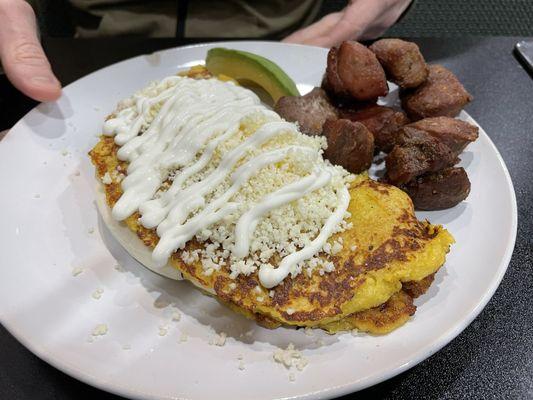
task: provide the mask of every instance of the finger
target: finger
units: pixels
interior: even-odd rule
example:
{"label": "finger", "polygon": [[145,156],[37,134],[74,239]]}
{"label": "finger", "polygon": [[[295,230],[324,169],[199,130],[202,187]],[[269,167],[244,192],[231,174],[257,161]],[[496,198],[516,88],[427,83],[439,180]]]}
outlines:
{"label": "finger", "polygon": [[5,73],[14,86],[29,97],[39,101],[50,101],[55,100],[61,95],[61,85],[53,73],[50,65],[38,40],[35,18],[32,8],[24,1],[15,0],[0,2],[0,57]]}
{"label": "finger", "polygon": [[411,2],[411,0],[385,0],[381,1],[369,0],[355,0],[350,3],[346,10],[343,20],[338,23],[329,35],[334,41],[353,40],[364,40],[373,39],[384,33],[389,27],[395,23]]}
{"label": "finger", "polygon": [[327,15],[318,21],[312,24],[307,27],[297,31],[282,40],[284,42],[291,43],[308,44],[312,44],[313,40],[319,37],[324,36],[327,32],[331,30],[334,25],[340,20],[342,16],[342,12],[335,12]]}
{"label": "finger", "polygon": [[374,0],[354,0],[346,7],[342,17],[332,28],[330,31],[325,34],[326,38],[324,40],[328,42],[332,45],[337,45],[343,41],[348,40],[357,40],[370,25],[379,17],[381,12],[383,12],[383,4]]}
{"label": "finger", "polygon": [[342,12],[329,14],[320,20],[312,24],[307,27],[297,31],[285,38],[282,42],[306,44],[309,41],[316,37],[323,36],[326,32],[330,30],[333,25],[341,18]]}

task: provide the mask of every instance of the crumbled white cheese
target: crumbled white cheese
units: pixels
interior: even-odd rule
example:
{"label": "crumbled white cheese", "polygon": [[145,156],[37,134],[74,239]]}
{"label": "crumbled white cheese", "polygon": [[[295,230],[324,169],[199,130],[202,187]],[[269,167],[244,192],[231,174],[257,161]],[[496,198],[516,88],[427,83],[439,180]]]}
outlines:
{"label": "crumbled white cheese", "polygon": [[108,332],[108,328],[106,324],[98,324],[93,330],[91,334],[94,337],[99,336],[103,336],[107,334]]}
{"label": "crumbled white cheese", "polygon": [[353,253],[357,248],[357,246],[356,245],[352,245],[350,248],[350,249]]}
{"label": "crumbled white cheese", "polygon": [[174,311],[172,314],[172,321],[176,321],[174,322],[180,321],[181,317],[181,313],[178,311]]}
{"label": "crumbled white cheese", "polygon": [[221,332],[221,333],[216,335],[212,338],[210,339],[209,344],[212,345],[220,346],[221,347],[225,345],[226,341],[227,335],[225,332]]}
{"label": "crumbled white cheese", "polygon": [[84,270],[82,267],[74,267],[71,272],[72,276],[75,277],[81,274]]}
{"label": "crumbled white cheese", "polygon": [[110,172],[106,172],[102,178],[102,183],[103,183],[107,185],[111,184],[113,182],[111,177],[109,173]]}
{"label": "crumbled white cheese", "polygon": [[305,327],[304,332],[306,336],[310,336],[310,337],[314,336],[313,329],[309,327]]}
{"label": "crumbled white cheese", "polygon": [[237,286],[234,282],[232,282],[229,284],[229,288],[232,290],[235,290]]}
{"label": "crumbled white cheese", "polygon": [[181,253],[181,257],[184,263],[188,264],[192,264],[192,263],[197,261],[200,259],[199,256],[200,250],[196,250],[192,251],[184,251]]}
{"label": "crumbled white cheese", "polygon": [[[282,161],[267,165],[252,175],[231,198],[231,202],[239,205],[238,211],[227,216],[197,233],[194,239],[202,244],[198,250],[180,252],[181,258],[186,265],[201,260],[204,274],[210,276],[222,266],[229,266],[231,279],[241,275],[249,275],[273,259],[283,258],[302,249],[315,239],[328,219],[339,205],[339,191],[344,189],[354,178],[341,167],[332,165],[325,161],[328,168],[332,173],[332,179],[326,186],[310,192],[296,201],[277,207],[259,219],[249,243],[249,256],[245,259],[238,259],[232,253],[235,243],[235,225],[242,214],[255,206],[268,195],[307,176],[319,163],[322,167],[324,161],[315,157],[328,146],[324,136],[308,136],[287,129],[256,147],[252,146],[236,167],[261,154],[289,146],[309,148],[311,152],[292,150]],[[219,160],[246,140],[266,123],[280,120],[276,117],[259,112],[248,115],[239,122],[239,130],[220,143],[214,153],[212,161],[180,183],[183,189],[207,178],[215,169]],[[139,98],[154,98],[169,88],[178,84],[177,80],[165,80],[151,84],[131,97],[120,102],[114,114],[126,110],[128,123],[133,123],[138,115],[137,102]],[[332,271],[333,263],[325,267],[320,263],[309,259],[291,267],[290,276],[294,277],[303,272],[309,275],[315,270],[324,273]],[[232,173],[228,174],[214,189],[203,194],[203,204],[208,204],[228,191],[232,183]],[[146,110],[141,133],[146,131],[163,105],[164,101],[153,101],[150,109]],[[331,254],[342,248],[342,241],[324,246],[324,253]],[[346,230],[349,224],[345,220],[350,217],[348,211],[343,221],[334,229],[333,234]],[[162,172],[171,183],[177,171],[164,167]],[[102,182],[122,180],[123,176],[114,172]],[[180,165],[180,170],[185,170],[198,161],[194,157],[185,165]],[[168,186],[162,185],[156,193],[155,197],[161,196]],[[188,218],[199,212],[198,208],[190,211]],[[316,254],[315,260],[322,258],[324,254]]]}
{"label": "crumbled white cheese", "polygon": [[103,289],[99,288],[95,290],[96,291],[92,293],[92,297],[97,300],[100,299],[104,291]]}
{"label": "crumbled white cheese", "polygon": [[256,299],[258,302],[262,302],[264,301],[264,297],[262,296],[257,296]]}
{"label": "crumbled white cheese", "polygon": [[331,254],[334,255],[338,254],[342,249],[343,248],[342,244],[337,241],[335,241],[331,248]]}
{"label": "crumbled white cheese", "polygon": [[322,265],[324,265],[319,269],[319,273],[321,276],[325,274],[323,273],[331,272],[333,271],[335,267],[333,262],[329,261],[325,261]]}
{"label": "crumbled white cheese", "polygon": [[262,291],[260,286],[258,285],[256,286],[255,286],[254,290],[257,294],[261,294]]}
{"label": "crumbled white cheese", "polygon": [[161,336],[166,336],[168,332],[168,327],[163,325],[160,325],[158,328],[158,335]]}
{"label": "crumbled white cheese", "polygon": [[296,310],[293,308],[289,308],[291,307],[287,308],[286,312],[289,316],[290,315],[294,314]]}
{"label": "crumbled white cheese", "polygon": [[[103,183],[108,184],[112,183],[114,181],[118,183],[120,183],[125,177],[125,175],[114,170],[110,174],[106,172],[106,176],[107,174],[110,179],[107,179],[107,182],[103,182]],[[105,174],[104,177],[105,179]]]}
{"label": "crumbled white cheese", "polygon": [[278,349],[274,351],[273,357],[274,361],[283,365],[288,369],[295,368],[299,371],[302,371],[308,363],[307,359],[296,349],[292,343],[289,343],[287,349]]}

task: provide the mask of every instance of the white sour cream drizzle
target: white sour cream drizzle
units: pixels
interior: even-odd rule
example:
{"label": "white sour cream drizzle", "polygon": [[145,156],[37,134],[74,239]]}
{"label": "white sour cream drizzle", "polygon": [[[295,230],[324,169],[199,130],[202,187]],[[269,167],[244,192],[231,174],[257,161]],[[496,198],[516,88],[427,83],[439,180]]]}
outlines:
{"label": "white sour cream drizzle", "polygon": [[[282,121],[278,115],[264,107],[253,92],[230,83],[225,83],[215,79],[199,80],[175,76],[167,78],[160,83],[164,89],[155,96],[136,94],[134,103],[118,112],[115,116],[104,123],[104,135],[115,136],[115,143],[119,144],[118,158],[129,162],[126,178],[122,182],[123,194],[112,209],[112,216],[118,220],[123,220],[137,211],[141,214],[140,223],[147,228],[155,228],[160,239],[152,254],[154,261],[159,265],[164,266],[174,251],[182,247],[197,234],[227,216],[240,210],[241,205],[230,200],[250,178],[264,167],[281,161],[294,152],[300,152],[317,161],[321,155],[309,147],[292,145],[260,153],[236,168],[239,161],[273,137],[289,132],[299,134],[294,124]],[[333,168],[321,161],[315,163],[310,174],[271,193],[240,216],[235,227],[235,243],[232,253],[238,259],[249,255],[250,241],[259,220],[275,208],[285,205],[331,183]],[[278,268],[262,266],[259,271],[260,282],[267,288],[275,287],[290,273],[291,267],[312,257],[320,251],[345,215],[350,198],[348,190],[344,187],[337,191],[338,205],[314,240],[300,250],[283,258]],[[266,122],[237,146],[223,155],[216,168],[201,180],[184,188],[184,183],[195,174],[203,170],[211,161],[217,148],[224,142],[239,132],[240,123],[245,117],[258,112],[264,115]],[[230,187],[221,195],[208,202],[205,198],[229,177]],[[168,189],[156,197],[156,193],[174,170],[178,170]],[[153,114],[156,105],[161,108]]]}
{"label": "white sour cream drizzle", "polygon": [[271,288],[279,284],[289,274],[291,266],[310,258],[319,251],[320,251],[335,228],[342,220],[345,212],[348,207],[350,200],[350,195],[346,187],[340,190],[338,194],[340,202],[336,209],[328,219],[318,236],[308,245],[301,250],[291,254],[282,259],[279,266],[275,269],[264,265],[259,269],[259,281],[267,288]]}

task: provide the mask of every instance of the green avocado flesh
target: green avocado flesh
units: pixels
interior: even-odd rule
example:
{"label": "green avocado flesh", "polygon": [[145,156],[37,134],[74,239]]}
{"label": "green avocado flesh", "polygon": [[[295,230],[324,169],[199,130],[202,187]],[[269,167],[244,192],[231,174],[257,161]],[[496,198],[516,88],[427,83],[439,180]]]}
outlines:
{"label": "green avocado flesh", "polygon": [[253,90],[258,86],[268,93],[275,104],[281,96],[298,96],[300,95],[294,82],[278,65],[263,57],[249,52],[225,48],[213,48],[208,51],[206,59],[206,68],[214,75],[218,75],[222,74],[234,79],[244,86],[248,87]]}

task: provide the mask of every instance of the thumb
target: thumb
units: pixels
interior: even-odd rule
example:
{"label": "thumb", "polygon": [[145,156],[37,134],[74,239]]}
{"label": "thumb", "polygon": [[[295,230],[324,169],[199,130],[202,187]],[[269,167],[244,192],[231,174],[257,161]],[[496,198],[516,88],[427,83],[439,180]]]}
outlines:
{"label": "thumb", "polygon": [[38,40],[35,16],[31,7],[25,1],[16,0],[0,2],[0,59],[7,77],[15,87],[28,96],[39,101],[54,101],[61,95],[61,85],[53,73],[50,65]]}

